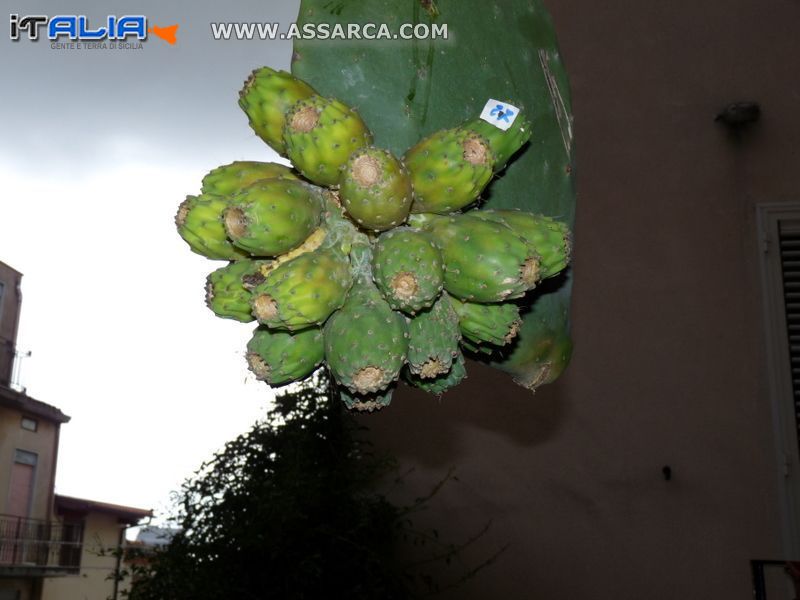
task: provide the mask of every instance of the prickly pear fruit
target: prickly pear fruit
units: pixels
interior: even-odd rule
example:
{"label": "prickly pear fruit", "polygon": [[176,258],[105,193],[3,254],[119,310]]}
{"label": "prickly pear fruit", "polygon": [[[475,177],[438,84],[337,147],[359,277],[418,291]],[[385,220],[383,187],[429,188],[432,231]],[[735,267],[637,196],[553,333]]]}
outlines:
{"label": "prickly pear fruit", "polygon": [[206,194],[210,194],[228,197],[238,193],[250,185],[260,180],[277,178],[297,180],[297,176],[289,167],[276,163],[269,163],[250,161],[235,161],[235,162],[215,168],[203,178],[201,192]]}
{"label": "prickly pear fruit", "polygon": [[519,307],[515,303],[511,302],[492,304],[483,304],[459,301],[455,298],[450,298],[451,304],[458,317],[459,327],[464,337],[475,345],[490,344],[497,346],[502,346],[512,341],[518,333],[521,322]]}
{"label": "prickly pear fruit", "polygon": [[384,389],[397,378],[404,363],[408,347],[408,336],[405,316],[392,310],[368,276],[361,274],[352,289],[343,307],[331,316],[324,329],[326,360],[335,379],[352,392],[360,394],[373,393]]}
{"label": "prickly pear fruit", "polygon": [[555,381],[560,375],[569,363],[572,352],[572,340],[566,332],[553,332],[551,337],[543,337],[533,341],[528,351],[530,359],[529,368],[525,376],[515,375],[513,381],[534,392],[540,386]]}
{"label": "prickly pear fruit", "polygon": [[454,297],[474,302],[492,303],[519,297],[536,285],[540,278],[539,257],[531,247],[508,227],[499,223],[472,217],[469,213],[452,217],[438,217],[428,223],[428,228],[441,250],[445,265],[444,288]]}
{"label": "prickly pear fruit", "polygon": [[382,409],[390,404],[394,390],[394,386],[391,386],[385,390],[364,394],[359,394],[353,393],[344,386],[340,386],[339,391],[340,397],[348,409],[363,412],[371,412]]}
{"label": "prickly pear fruit", "polygon": [[454,360],[452,365],[449,371],[432,379],[426,379],[412,373],[408,370],[405,371],[405,378],[410,384],[423,390],[429,393],[440,395],[448,389],[460,383],[466,376],[466,370],[464,358],[460,351]]}
{"label": "prickly pear fruit", "polygon": [[474,119],[463,124],[461,128],[475,133],[481,136],[491,149],[494,160],[492,169],[495,173],[503,169],[510,158],[530,139],[532,132],[530,123],[521,112],[509,129],[505,131],[479,118]]}
{"label": "prickly pear fruit", "polygon": [[299,246],[273,260],[260,260],[261,266],[257,272],[243,278],[244,286],[247,290],[252,291],[256,287],[264,282],[268,274],[282,264],[289,261],[302,254],[314,251],[321,246],[326,237],[326,231],[320,226]]}
{"label": "prickly pear fruit", "polygon": [[347,257],[335,248],[320,248],[311,252],[304,253],[270,270],[262,283],[254,287],[251,303],[253,314],[260,323],[276,329],[287,329],[293,331],[308,327],[322,325],[328,317],[342,305],[352,284],[352,275]]}
{"label": "prickly pear fruit", "polygon": [[407,360],[409,371],[413,374],[425,379],[431,379],[449,371],[455,358],[459,351],[458,345],[461,338],[458,325],[459,319],[448,297],[442,295],[431,307],[419,313],[408,321],[408,329],[409,335]]}
{"label": "prickly pear fruit", "polygon": [[424,139],[406,152],[404,161],[410,173],[414,190],[414,201],[410,211],[417,213],[425,212],[443,214],[454,212],[472,203],[478,196],[491,179],[494,157],[485,139],[475,133],[456,128],[439,131]]}
{"label": "prickly pear fruit", "polygon": [[531,390],[535,390],[539,386],[554,381],[568,365],[571,356],[572,344],[569,333],[569,316],[568,307],[562,305],[559,299],[551,295],[538,295],[530,309],[526,314],[518,335],[518,339],[510,353],[504,353],[504,359],[497,361],[492,357],[492,364],[513,376],[515,382]]}
{"label": "prickly pear fruit", "polygon": [[[509,101],[523,109],[517,118],[525,116],[533,120],[533,135],[529,145],[516,154],[501,178],[491,180],[491,197],[486,205],[496,208],[517,208],[556,216],[571,226],[575,209],[575,148],[568,74],[564,66],[552,22],[541,0],[529,0],[514,5],[523,10],[512,10],[510,4],[483,2],[434,3],[426,0],[421,3],[433,17],[437,4],[449,25],[450,39],[430,41],[428,58],[435,57],[431,70],[416,46],[389,44],[353,44],[332,53],[332,44],[322,44],[317,40],[295,40],[295,50],[300,59],[293,62],[292,72],[347,102],[356,103],[380,145],[400,155],[417,142],[417,133],[451,125],[477,114],[488,96]],[[526,300],[540,307],[547,298],[546,309],[537,312],[548,321],[557,321],[561,312],[569,312],[571,286],[568,280],[564,285],[543,286],[526,295]],[[324,23],[346,27],[353,18],[352,10],[331,10],[328,0],[304,0],[298,25]],[[526,311],[519,341],[513,344],[513,356],[491,361],[494,367],[525,378],[524,346],[530,342],[525,335],[532,312]],[[508,73],[526,73],[523,77],[501,75],[498,68],[480,68],[465,58],[477,44],[485,44],[484,56],[507,58]],[[386,14],[411,14],[410,1],[393,0],[380,5]],[[366,94],[371,79],[382,76],[380,86],[387,94]],[[470,35],[479,25],[482,36]],[[560,322],[552,328],[566,328],[569,324]],[[454,84],[470,89],[452,91]],[[419,11],[423,19],[429,18],[424,11]]]}
{"label": "prickly pear fruit", "polygon": [[569,264],[571,251],[571,235],[567,225],[545,215],[537,215],[520,210],[506,209],[508,210],[484,210],[471,212],[470,217],[477,217],[500,223],[507,226],[534,248],[541,258],[540,267],[542,279],[556,275]]}
{"label": "prickly pear fruit", "polygon": [[310,97],[316,93],[308,84],[284,71],[275,71],[267,66],[253,71],[246,81],[239,95],[239,104],[246,114],[251,127],[259,137],[279,154],[285,154],[285,145],[283,139],[283,130],[287,111],[298,101]]}
{"label": "prickly pear fruit", "polygon": [[392,308],[411,314],[431,305],[441,292],[443,285],[444,269],[441,252],[434,242],[432,236],[426,232],[409,228],[400,228],[381,234],[375,244],[373,252],[373,276],[376,284]]}
{"label": "prickly pear fruit", "polygon": [[309,180],[319,185],[334,186],[338,184],[345,164],[352,153],[372,143],[372,136],[360,116],[352,109],[335,99],[327,98],[316,95],[295,103],[287,114],[283,132],[286,153],[296,168]]}
{"label": "prickly pear fruit", "polygon": [[273,330],[259,325],[248,344],[246,357],[250,370],[260,379],[271,385],[281,385],[304,378],[312,372],[324,359],[324,348],[322,330],[317,327],[311,327],[294,333]]}
{"label": "prickly pear fruit", "polygon": [[180,204],[175,220],[179,235],[188,243],[192,251],[213,260],[236,260],[248,257],[247,253],[233,246],[226,234],[222,216],[223,212],[230,204],[227,200],[219,197],[207,195],[189,196]]}
{"label": "prickly pear fruit", "polygon": [[245,281],[257,273],[263,264],[269,261],[258,261],[243,259],[216,270],[207,277],[206,286],[206,304],[218,317],[229,318],[242,322],[252,322],[254,318],[251,313],[250,301],[251,293],[245,286]]}
{"label": "prickly pear fruit", "polygon": [[473,342],[465,337],[462,337],[461,344],[462,349],[468,352],[480,355],[482,354],[487,355],[496,355],[499,348],[498,347],[485,344],[478,344]]}
{"label": "prickly pear fruit", "polygon": [[340,198],[347,213],[363,228],[374,231],[383,231],[397,226],[404,222],[409,212],[412,201],[412,192],[411,181],[407,171],[400,161],[387,151],[372,147],[368,147],[354,152],[347,161],[340,182]]}
{"label": "prickly pear fruit", "polygon": [[289,251],[303,243],[319,224],[322,211],[322,198],[312,187],[299,181],[280,179],[270,179],[253,184],[234,197],[232,205],[224,211],[224,223],[226,232],[236,246],[255,256],[277,256]]}

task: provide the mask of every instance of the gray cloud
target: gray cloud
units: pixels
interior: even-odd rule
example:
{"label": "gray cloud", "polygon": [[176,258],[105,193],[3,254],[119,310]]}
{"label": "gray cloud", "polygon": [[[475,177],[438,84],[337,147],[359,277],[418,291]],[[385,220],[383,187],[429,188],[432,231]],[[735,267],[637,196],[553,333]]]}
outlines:
{"label": "gray cloud", "polygon": [[[175,160],[187,162],[210,160],[222,154],[255,157],[265,155],[264,147],[253,135],[237,103],[237,93],[251,69],[264,65],[288,69],[292,43],[285,41],[214,41],[209,23],[225,21],[279,21],[285,24],[295,19],[300,2],[272,2],[241,0],[211,5],[183,1],[166,8],[162,3],[150,0],[138,3],[135,10],[148,16],[150,26],[179,24],[177,45],[171,46],[152,35],[141,50],[53,50],[47,40],[12,42],[3,34],[0,55],[0,80],[7,82],[0,100],[5,115],[9,115],[0,144],[4,161],[18,169],[78,170],[82,172],[144,152],[154,161]],[[131,14],[130,3],[76,1],[56,9],[46,4],[4,3],[7,13],[54,15],[57,10],[86,15],[92,24],[101,24],[107,14]],[[133,146],[127,150],[116,145],[119,140],[133,140]]]}

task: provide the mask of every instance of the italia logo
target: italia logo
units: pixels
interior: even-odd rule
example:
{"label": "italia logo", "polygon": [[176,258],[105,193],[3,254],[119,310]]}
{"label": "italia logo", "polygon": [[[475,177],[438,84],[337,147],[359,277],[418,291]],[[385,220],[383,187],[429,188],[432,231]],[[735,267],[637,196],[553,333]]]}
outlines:
{"label": "italia logo", "polygon": [[43,15],[29,15],[21,16],[12,12],[10,16],[10,40],[19,41],[23,33],[28,40],[37,41],[43,31],[48,40],[55,41],[65,38],[72,41],[127,40],[125,39],[146,40],[149,32],[171,44],[175,44],[178,24],[165,27],[154,26],[148,29],[147,17],[142,15],[107,16],[105,22],[101,25],[93,26],[85,15],[59,15],[50,17]]}

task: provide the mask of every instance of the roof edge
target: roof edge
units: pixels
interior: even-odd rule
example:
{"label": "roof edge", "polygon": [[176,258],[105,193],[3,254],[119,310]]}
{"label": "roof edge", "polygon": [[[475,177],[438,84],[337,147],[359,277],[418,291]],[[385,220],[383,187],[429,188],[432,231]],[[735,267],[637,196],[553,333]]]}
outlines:
{"label": "roof edge", "polygon": [[72,419],[56,407],[41,401],[35,399],[22,392],[17,391],[4,385],[0,385],[0,406],[5,406],[18,409],[23,412],[37,416],[58,423],[66,423]]}
{"label": "roof edge", "polygon": [[17,274],[17,275],[24,276],[24,274],[13,267],[2,261],[0,261],[0,265],[1,265],[7,268]]}
{"label": "roof edge", "polygon": [[146,517],[153,517],[153,510],[133,507],[62,495],[63,494],[54,494],[54,501],[56,512],[60,509],[68,511],[83,512],[99,512],[116,516],[128,522],[133,524]]}

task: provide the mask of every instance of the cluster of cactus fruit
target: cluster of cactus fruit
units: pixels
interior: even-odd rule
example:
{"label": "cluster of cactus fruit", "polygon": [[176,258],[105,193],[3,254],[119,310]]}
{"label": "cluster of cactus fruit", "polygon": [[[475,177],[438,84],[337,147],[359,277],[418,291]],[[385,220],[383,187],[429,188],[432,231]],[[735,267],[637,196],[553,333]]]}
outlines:
{"label": "cluster of cactus fruit", "polygon": [[398,378],[436,395],[459,383],[466,375],[462,351],[492,354],[512,345],[521,321],[518,301],[542,280],[562,272],[570,258],[570,233],[565,225],[549,217],[520,211],[477,208],[482,190],[531,136],[530,124],[521,114],[506,131],[478,118],[426,137],[399,158],[372,145],[372,134],[357,112],[336,99],[324,97],[293,75],[265,67],[252,72],[241,91],[239,103],[256,134],[273,149],[290,160],[294,168],[274,163],[236,162],[216,168],[204,177],[200,195],[187,197],[175,215],[178,232],[194,251],[210,259],[231,261],[207,277],[207,306],[220,317],[259,324],[247,346],[246,360],[256,377],[275,387],[303,379],[324,363],[329,369],[348,408],[371,411],[388,405]]}

